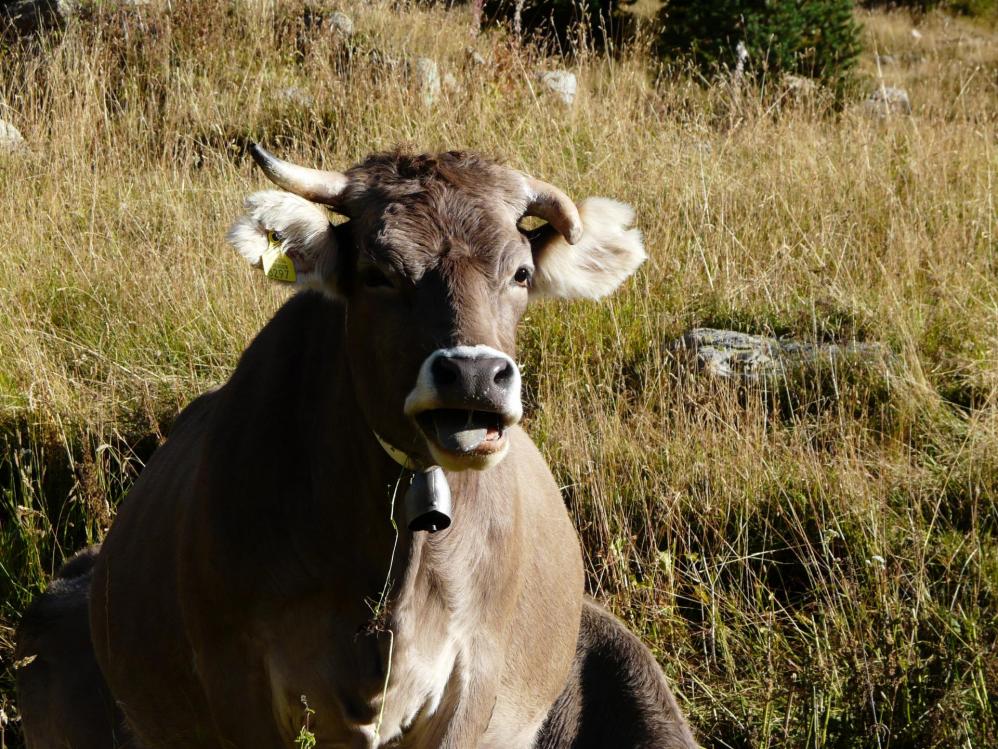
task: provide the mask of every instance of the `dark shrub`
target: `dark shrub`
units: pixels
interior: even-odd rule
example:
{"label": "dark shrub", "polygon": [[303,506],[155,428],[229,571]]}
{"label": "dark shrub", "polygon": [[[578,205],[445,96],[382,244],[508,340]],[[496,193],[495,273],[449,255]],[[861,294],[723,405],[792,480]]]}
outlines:
{"label": "dark shrub", "polygon": [[853,66],[859,51],[859,29],[853,17],[853,0],[716,0],[707,4],[696,0],[669,0],[660,12],[661,31],[659,49],[666,58],[687,58],[708,71],[736,67],[738,43],[743,42],[748,53],[746,73],[776,75],[787,73],[808,75],[829,81],[842,80]]}
{"label": "dark shrub", "polygon": [[998,19],[998,0],[861,0],[860,6],[869,9],[886,9],[903,8],[916,13],[925,13],[939,8],[947,12],[993,20]]}
{"label": "dark shrub", "polygon": [[[608,42],[620,40],[630,27],[628,14],[620,13],[620,6],[630,4],[630,0],[539,0],[524,0],[521,10],[521,31],[524,36],[534,35],[558,42],[566,52],[580,39],[580,35],[599,48],[605,47]],[[487,22],[514,25],[517,4],[516,0],[483,0],[483,17]]]}

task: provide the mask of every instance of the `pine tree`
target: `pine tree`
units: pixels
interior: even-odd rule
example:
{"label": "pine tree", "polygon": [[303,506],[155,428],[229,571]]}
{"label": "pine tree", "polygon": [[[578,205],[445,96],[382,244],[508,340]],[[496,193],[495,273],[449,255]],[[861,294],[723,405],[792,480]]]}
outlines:
{"label": "pine tree", "polygon": [[859,51],[859,29],[853,17],[853,0],[716,0],[707,4],[696,0],[670,0],[660,11],[661,33],[658,47],[663,56],[671,58],[689,58],[705,70],[734,69],[738,62],[738,44],[743,43],[748,53],[746,72],[771,75],[791,73],[808,75],[828,81],[840,81],[854,65]]}

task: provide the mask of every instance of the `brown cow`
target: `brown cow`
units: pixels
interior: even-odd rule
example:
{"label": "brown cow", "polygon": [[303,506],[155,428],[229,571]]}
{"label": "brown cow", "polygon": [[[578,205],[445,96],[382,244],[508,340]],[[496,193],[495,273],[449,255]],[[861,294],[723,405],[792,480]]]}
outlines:
{"label": "brown cow", "polygon": [[51,749],[71,747],[75,749],[108,749],[126,745],[126,733],[122,724],[122,717],[104,682],[93,654],[88,621],[88,608],[91,574],[98,547],[88,547],[75,555],[63,565],[45,593],[33,600],[23,615],[16,634],[15,671],[18,702],[27,749]]}
{"label": "brown cow", "polygon": [[[695,746],[649,652],[603,610],[584,602],[579,543],[549,469],[521,428],[520,375],[514,359],[516,326],[531,298],[600,297],[629,276],[645,257],[628,206],[592,198],[578,209],[559,189],[471,154],[376,155],[343,174],[295,167],[254,146],[253,155],[270,178],[290,192],[261,192],[247,199],[248,214],[231,229],[230,242],[255,266],[315,289],[295,295],[257,336],[224,387],[190,406],[124,501],[94,568],[89,619],[97,661],[138,742],[147,747],[290,746],[305,728],[324,747],[584,747],[589,699],[610,700],[676,728],[637,736],[629,746]],[[454,500],[450,527],[435,533],[406,531],[402,498],[411,482],[444,510],[431,525],[447,527],[446,486]],[[530,233],[518,228],[522,215],[540,216],[549,223]],[[350,219],[334,227],[316,201]]]}

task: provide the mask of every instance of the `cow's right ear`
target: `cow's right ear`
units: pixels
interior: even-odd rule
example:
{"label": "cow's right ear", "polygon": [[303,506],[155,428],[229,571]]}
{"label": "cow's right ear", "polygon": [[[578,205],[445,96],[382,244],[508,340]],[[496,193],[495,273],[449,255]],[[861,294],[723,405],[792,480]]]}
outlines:
{"label": "cow's right ear", "polygon": [[338,296],[335,274],[337,263],[337,246],[333,227],[325,210],[308,200],[287,192],[271,190],[254,193],[245,200],[245,213],[233,223],[227,234],[227,240],[253,267],[261,268],[270,279],[316,287]]}

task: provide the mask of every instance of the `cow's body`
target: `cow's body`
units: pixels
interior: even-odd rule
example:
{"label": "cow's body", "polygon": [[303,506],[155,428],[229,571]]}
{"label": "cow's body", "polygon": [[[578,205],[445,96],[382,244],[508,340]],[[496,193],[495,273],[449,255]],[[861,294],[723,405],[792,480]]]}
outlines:
{"label": "cow's body", "polygon": [[615,617],[591,600],[584,602],[575,660],[563,692],[549,713],[535,744],[536,749],[685,749],[698,746],[657,662],[648,648]]}
{"label": "cow's body", "polygon": [[[151,746],[215,746],[215,730],[240,746],[289,746],[304,724],[303,695],[314,712],[308,722],[322,746],[365,746],[373,740],[388,663],[389,629],[395,634],[380,738],[391,739],[406,725],[405,746],[437,747],[455,720],[467,720],[466,736],[486,735],[480,742],[454,737],[455,746],[527,747],[565,682],[575,645],[582,590],[581,558],[575,534],[549,471],[526,435],[514,428],[510,456],[491,471],[450,474],[456,514],[451,528],[434,535],[401,533],[389,576],[395,535],[388,512],[401,470],[380,447],[351,402],[350,372],[337,341],[342,309],[315,292],[296,296],[256,338],[225,388],[194,403],[164,447],[153,457],[116,519],[97,564],[93,597],[94,642],[109,685],[143,740]],[[387,582],[390,589],[384,621],[375,622],[372,610]],[[326,383],[322,389],[294,381],[302,376]]]}
{"label": "cow's body", "polygon": [[[307,732],[324,748],[416,747],[453,749],[593,746],[602,734],[582,720],[594,698],[636,708],[635,748],[666,738],[681,747],[689,732],[656,733],[656,714],[681,720],[652,656],[605,612],[588,604],[582,638],[583,576],[579,543],[551,473],[518,423],[522,414],[514,331],[531,297],[598,297],[613,290],[645,258],[629,207],[604,199],[587,200],[581,211],[557,188],[470,154],[377,155],[344,174],[298,168],[255,148],[254,156],[270,178],[293,193],[267,192],[254,194],[228,236],[240,254],[275,277],[307,279],[318,289],[292,297],[253,341],[225,386],[198,399],[183,413],[121,507],[93,568],[89,612],[94,656],[137,744],[147,748],[288,747]],[[409,530],[402,495],[415,474],[445,475],[453,500],[452,525],[434,534]],[[351,219],[337,228],[311,200],[329,205]],[[527,233],[517,223],[524,214],[545,218],[549,225]],[[54,678],[25,675],[40,692],[53,689]],[[602,682],[597,690],[583,677],[594,672]]]}
{"label": "cow's body", "polygon": [[97,547],[90,547],[79,552],[63,565],[44,594],[34,599],[19,622],[14,655],[18,702],[27,749],[111,749],[129,746],[121,715],[102,677],[91,646],[88,612],[90,584]]}

